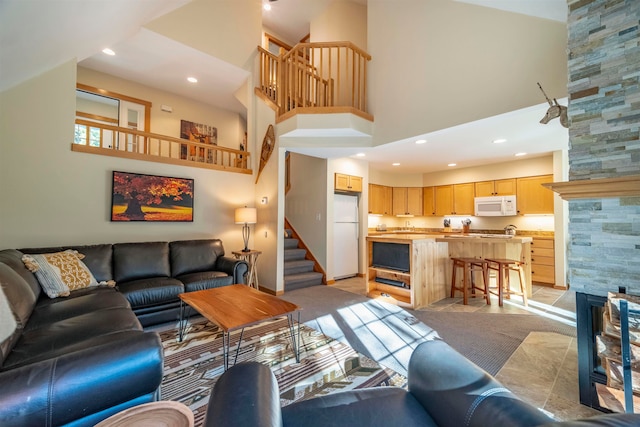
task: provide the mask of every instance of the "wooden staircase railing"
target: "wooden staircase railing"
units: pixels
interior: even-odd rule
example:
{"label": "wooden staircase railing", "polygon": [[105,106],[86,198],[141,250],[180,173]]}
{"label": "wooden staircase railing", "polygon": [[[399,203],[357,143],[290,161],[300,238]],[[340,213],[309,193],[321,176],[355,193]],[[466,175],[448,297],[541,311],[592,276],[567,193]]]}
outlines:
{"label": "wooden staircase railing", "polygon": [[371,60],[371,56],[350,42],[323,42],[319,43],[299,43],[283,55],[277,56],[258,46],[260,61],[259,87],[255,91],[274,104],[278,118],[298,112],[315,113],[352,112],[373,121],[373,117],[367,111],[366,85],[367,63]]}
{"label": "wooden staircase railing", "polygon": [[72,151],[172,164],[234,172],[239,173],[252,174],[249,152],[162,135],[80,119],[75,120],[75,139],[72,145]]}

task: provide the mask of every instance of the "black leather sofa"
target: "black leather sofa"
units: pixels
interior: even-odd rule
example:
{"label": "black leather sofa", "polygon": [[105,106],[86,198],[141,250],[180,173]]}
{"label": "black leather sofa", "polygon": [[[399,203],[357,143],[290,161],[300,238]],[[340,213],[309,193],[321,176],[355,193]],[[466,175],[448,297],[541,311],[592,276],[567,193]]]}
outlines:
{"label": "black leather sofa", "polygon": [[267,366],[252,362],[238,364],[223,374],[214,387],[210,399],[204,425],[208,427],[268,427],[293,426],[316,427],[342,426],[385,427],[391,426],[496,427],[552,426],[573,427],[606,426],[640,426],[640,415],[606,415],[579,421],[556,422],[541,411],[518,398],[493,378],[442,341],[434,340],[420,344],[413,353],[408,367],[408,390],[396,387],[380,387],[340,392],[295,403],[281,408],[276,378]]}
{"label": "black leather sofa", "polygon": [[83,261],[98,281],[116,280],[116,288],[103,286],[75,290],[67,297],[49,298],[43,291],[34,274],[26,268],[22,260],[24,254],[47,253],[70,249],[65,247],[16,250],[10,249],[0,251],[0,283],[4,305],[8,305],[17,326],[0,344],[0,426],[92,426],[104,419],[127,408],[159,399],[163,370],[162,344],[157,333],[144,331],[143,326],[177,319],[179,312],[178,293],[242,282],[248,267],[245,262],[224,257],[224,250],[219,239],[189,241],[107,244],[71,247],[85,255]]}

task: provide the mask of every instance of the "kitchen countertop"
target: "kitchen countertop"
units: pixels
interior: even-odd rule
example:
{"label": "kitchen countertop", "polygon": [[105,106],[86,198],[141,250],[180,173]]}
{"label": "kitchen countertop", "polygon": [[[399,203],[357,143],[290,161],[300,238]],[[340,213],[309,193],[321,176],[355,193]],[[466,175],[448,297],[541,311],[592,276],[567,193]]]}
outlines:
{"label": "kitchen countertop", "polygon": [[371,235],[366,238],[371,239],[381,239],[410,241],[417,240],[430,240],[438,242],[454,242],[466,240],[476,240],[491,243],[528,243],[532,241],[532,237],[528,236],[514,236],[502,234],[477,234],[471,233],[467,234],[457,233],[440,234],[440,233],[427,234],[390,232],[382,234]]}

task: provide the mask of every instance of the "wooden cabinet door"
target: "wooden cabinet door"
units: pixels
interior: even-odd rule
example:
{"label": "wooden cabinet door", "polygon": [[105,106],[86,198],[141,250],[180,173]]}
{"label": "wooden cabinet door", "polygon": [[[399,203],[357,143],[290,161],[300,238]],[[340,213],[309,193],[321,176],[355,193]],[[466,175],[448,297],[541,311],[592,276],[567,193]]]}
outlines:
{"label": "wooden cabinet door", "polygon": [[393,208],[392,209],[393,215],[402,215],[407,214],[407,187],[393,187],[392,190],[392,204]]}
{"label": "wooden cabinet door", "polygon": [[392,213],[392,204],[393,198],[392,187],[384,186],[382,186],[383,188],[382,209],[384,215],[391,215]]}
{"label": "wooden cabinet door", "polygon": [[408,187],[407,190],[407,204],[406,202],[407,209],[407,213],[417,216],[423,216],[423,191],[422,187]]}
{"label": "wooden cabinet door", "polygon": [[475,187],[474,183],[466,183],[464,184],[457,184],[453,185],[453,196],[454,206],[453,213],[457,215],[474,215],[474,203]]}
{"label": "wooden cabinet door", "polygon": [[476,182],[475,185],[475,196],[478,197],[484,197],[493,196],[494,194],[494,181],[483,181],[481,182]]}
{"label": "wooden cabinet door", "polygon": [[435,191],[434,187],[423,187],[423,216],[435,216],[436,212],[435,203]]}
{"label": "wooden cabinet door", "polygon": [[[498,180],[494,181],[494,195],[502,196],[505,195],[515,195],[517,190],[516,185],[516,178],[508,179]],[[475,196],[478,196],[477,192]]]}
{"label": "wooden cabinet door", "polygon": [[553,192],[549,189],[545,188],[540,184],[553,182],[553,175],[545,175],[531,177],[517,178],[517,204],[518,214],[522,215],[529,214],[553,214],[554,208]]}
{"label": "wooden cabinet door", "polygon": [[349,185],[349,191],[358,192],[362,192],[363,178],[358,176],[349,176],[349,182],[348,187]]}
{"label": "wooden cabinet door", "polygon": [[337,173],[335,173],[335,182],[334,184],[335,190],[349,191],[349,175]]}
{"label": "wooden cabinet door", "polygon": [[382,209],[382,205],[383,193],[382,186],[375,184],[369,184],[368,189],[369,189],[368,198],[368,214],[383,214]]}
{"label": "wooden cabinet door", "polygon": [[453,205],[454,198],[453,189],[453,185],[446,185],[442,186],[435,186],[435,208],[436,216],[441,216],[450,215],[454,212]]}

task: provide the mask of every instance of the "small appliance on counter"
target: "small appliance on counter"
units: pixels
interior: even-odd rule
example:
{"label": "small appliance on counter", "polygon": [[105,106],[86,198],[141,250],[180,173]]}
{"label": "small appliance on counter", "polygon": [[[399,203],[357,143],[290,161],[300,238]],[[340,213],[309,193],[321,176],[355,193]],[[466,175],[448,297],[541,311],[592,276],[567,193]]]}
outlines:
{"label": "small appliance on counter", "polygon": [[517,227],[514,225],[509,225],[504,228],[506,236],[507,235],[515,236]]}
{"label": "small appliance on counter", "polygon": [[376,231],[387,231],[387,227],[386,224],[378,224],[376,227]]}

